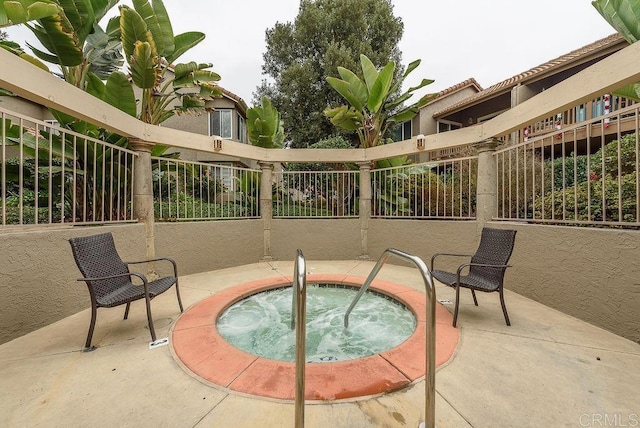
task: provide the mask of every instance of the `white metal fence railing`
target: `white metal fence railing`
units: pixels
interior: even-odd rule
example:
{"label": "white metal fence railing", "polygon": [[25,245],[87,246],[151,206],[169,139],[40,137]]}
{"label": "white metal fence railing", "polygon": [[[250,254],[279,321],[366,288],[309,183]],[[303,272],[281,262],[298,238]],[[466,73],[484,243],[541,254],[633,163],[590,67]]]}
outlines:
{"label": "white metal fence railing", "polygon": [[273,188],[274,193],[273,212],[273,217],[302,218],[306,217],[327,218],[341,218],[358,217],[359,213],[358,199],[359,195],[359,171],[347,170],[345,171],[285,171],[275,172]]}
{"label": "white metal fence railing", "polygon": [[465,157],[463,158],[442,160],[419,164],[381,169],[372,170],[372,217],[394,218],[439,219],[475,219],[477,157]]}
{"label": "white metal fence railing", "polygon": [[614,94],[604,94],[592,100],[579,104],[561,112],[544,118],[543,119],[525,127],[521,136],[521,142],[540,135],[555,131],[563,127],[574,125],[593,119],[598,120],[604,115],[621,110],[635,104],[633,100],[618,96]]}
{"label": "white metal fence railing", "polygon": [[159,157],[152,157],[152,179],[154,191],[154,206],[155,216],[158,221],[259,218],[260,214],[259,210],[260,188],[260,171],[251,169]]}
{"label": "white metal fence railing", "polygon": [[0,124],[1,226],[17,225],[78,224],[106,223],[133,221],[133,174],[135,153],[124,148],[77,133],[59,126],[5,110],[0,108]]}
{"label": "white metal fence railing", "polygon": [[519,144],[495,152],[498,172],[497,220],[523,220],[540,223],[635,227],[640,225],[640,181],[638,128],[639,124],[639,108],[637,104],[579,124],[562,128]]}

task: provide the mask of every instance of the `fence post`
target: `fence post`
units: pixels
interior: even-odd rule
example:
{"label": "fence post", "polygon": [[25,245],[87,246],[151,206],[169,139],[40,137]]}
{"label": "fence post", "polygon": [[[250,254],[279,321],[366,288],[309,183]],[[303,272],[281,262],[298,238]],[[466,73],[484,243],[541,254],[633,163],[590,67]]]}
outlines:
{"label": "fence post", "polygon": [[368,259],[368,231],[369,221],[371,217],[371,199],[372,195],[371,188],[371,162],[362,162],[358,164],[360,172],[359,187],[360,200],[359,201],[359,212],[361,241],[361,253],[360,258],[364,259]]}
{"label": "fence post", "polygon": [[134,215],[138,221],[144,223],[145,229],[145,238],[146,254],[147,258],[155,258],[155,226],[152,175],[151,150],[155,144],[136,138],[129,138],[129,143],[131,147],[137,154],[134,158],[133,203]]}
{"label": "fence post", "polygon": [[260,183],[260,212],[263,223],[263,255],[262,260],[272,260],[271,249],[271,225],[273,214],[272,187],[272,181],[273,163],[269,162],[258,162],[262,172]]}
{"label": "fence post", "polygon": [[477,191],[476,214],[476,219],[479,233],[487,222],[491,221],[496,214],[497,208],[497,169],[493,154],[500,143],[500,139],[490,138],[474,144],[478,154]]}

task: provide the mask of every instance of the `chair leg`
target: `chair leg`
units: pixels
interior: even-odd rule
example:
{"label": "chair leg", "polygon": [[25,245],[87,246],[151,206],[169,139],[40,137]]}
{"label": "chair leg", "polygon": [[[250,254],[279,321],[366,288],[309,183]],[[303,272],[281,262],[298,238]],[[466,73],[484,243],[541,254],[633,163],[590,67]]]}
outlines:
{"label": "chair leg", "polygon": [[94,330],[97,314],[97,305],[94,303],[92,303],[92,309],[90,325],[88,333],[87,338],[83,352],[89,352],[95,350],[96,348],[95,346],[91,346],[92,337]]}
{"label": "chair leg", "polygon": [[473,299],[475,306],[478,306],[477,298],[476,297],[475,290],[471,289],[471,291]]}
{"label": "chair leg", "polygon": [[453,327],[456,327],[457,321],[458,312],[459,306],[459,295],[460,289],[459,285],[456,285],[456,299],[454,312],[453,323]]}
{"label": "chair leg", "polygon": [[130,307],[130,303],[129,301],[126,305],[126,307],[124,317],[123,319],[125,320],[128,319],[128,315]]}
{"label": "chair leg", "polygon": [[178,278],[176,277],[175,287],[180,310],[181,314],[183,311],[183,305],[181,299],[180,293],[179,291]]}
{"label": "chair leg", "polygon": [[508,315],[504,299],[503,291],[502,287],[499,292],[501,305],[506,323],[507,326],[511,326],[511,324]]}
{"label": "chair leg", "polygon": [[156,338],[156,334],[154,329],[152,316],[151,311],[150,300],[149,296],[146,296],[145,299],[147,311],[148,324],[152,339],[152,342],[155,342]]}

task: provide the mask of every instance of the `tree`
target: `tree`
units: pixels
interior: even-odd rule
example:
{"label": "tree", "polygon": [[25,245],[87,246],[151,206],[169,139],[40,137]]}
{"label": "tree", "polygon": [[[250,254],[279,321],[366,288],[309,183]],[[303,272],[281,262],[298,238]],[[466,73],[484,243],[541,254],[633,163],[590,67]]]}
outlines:
{"label": "tree", "polygon": [[[273,84],[265,80],[254,95],[256,101],[266,95],[282,115],[286,131],[292,142],[293,147],[305,147],[337,132],[322,113],[326,107],[340,103],[340,96],[333,91],[325,80],[326,76],[337,76],[337,66],[355,69],[359,62],[359,54],[365,54],[376,64],[385,64],[392,59],[398,65],[402,59],[398,44],[402,36],[403,24],[401,18],[393,16],[393,6],[390,0],[302,0],[298,15],[293,23],[276,23],[274,27],[266,31],[267,50],[264,55],[263,73],[273,79]],[[399,66],[395,73],[403,74]]]}
{"label": "tree", "polygon": [[374,65],[366,55],[361,55],[361,68],[364,81],[357,76],[353,71],[343,67],[338,67],[339,78],[327,77],[328,82],[349,104],[333,108],[327,108],[324,113],[331,118],[331,123],[341,128],[357,132],[361,148],[373,147],[387,142],[386,137],[388,129],[391,124],[404,122],[411,119],[418,113],[419,109],[435,98],[438,94],[426,94],[413,104],[407,107],[403,107],[403,103],[411,97],[414,91],[432,83],[433,80],[423,79],[418,86],[409,88],[406,92],[397,96],[404,79],[420,64],[420,60],[413,61],[402,76],[394,81],[395,63],[391,60],[380,70],[376,69]]}

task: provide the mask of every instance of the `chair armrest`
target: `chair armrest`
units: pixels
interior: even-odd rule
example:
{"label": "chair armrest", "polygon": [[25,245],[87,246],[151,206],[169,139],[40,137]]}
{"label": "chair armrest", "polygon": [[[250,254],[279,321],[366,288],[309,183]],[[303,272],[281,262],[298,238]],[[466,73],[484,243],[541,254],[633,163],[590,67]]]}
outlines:
{"label": "chair armrest", "polygon": [[512,267],[512,265],[496,265],[492,264],[472,263],[466,263],[459,266],[456,272],[458,284],[460,280],[460,274],[462,270],[468,267],[472,266],[483,267],[504,268]]}
{"label": "chair armrest", "polygon": [[146,285],[147,281],[146,277],[142,274],[135,272],[128,272],[130,273],[125,273],[121,274],[113,275],[102,277],[88,277],[78,278],[77,281],[86,281],[84,282],[93,281],[97,281],[117,278],[122,277],[126,277],[135,276],[139,278],[140,278]]}
{"label": "chair armrest", "polygon": [[[90,288],[89,281],[95,281],[111,279],[128,276],[130,277],[133,276],[137,277],[142,280],[145,294],[147,299],[149,298],[148,282],[146,278],[143,274],[135,272],[131,272],[103,277],[90,277],[80,278],[76,281],[85,281]],[[93,292],[92,295],[93,297]]]}
{"label": "chair armrest", "polygon": [[464,257],[470,257],[473,255],[469,254],[465,254],[449,253],[437,253],[432,256],[430,266],[430,270],[433,271],[434,263],[436,257],[441,256],[445,256]]}
{"label": "chair armrest", "polygon": [[174,275],[177,279],[177,265],[174,259],[166,257],[160,257],[162,258],[157,258],[153,259],[145,260],[138,261],[124,262],[126,265],[133,264],[140,264],[153,262],[158,261],[168,261],[173,265]]}

